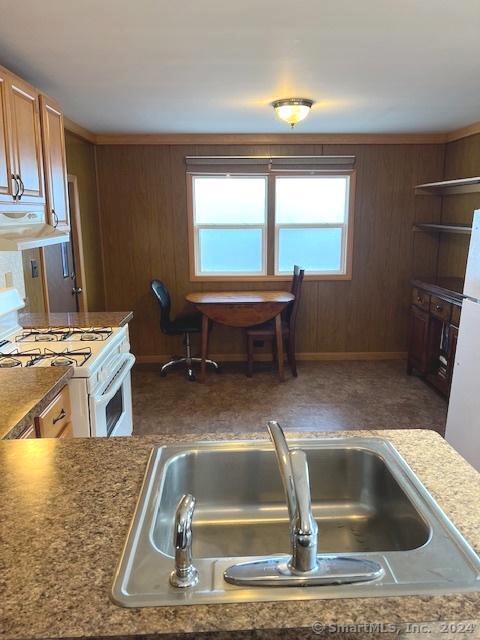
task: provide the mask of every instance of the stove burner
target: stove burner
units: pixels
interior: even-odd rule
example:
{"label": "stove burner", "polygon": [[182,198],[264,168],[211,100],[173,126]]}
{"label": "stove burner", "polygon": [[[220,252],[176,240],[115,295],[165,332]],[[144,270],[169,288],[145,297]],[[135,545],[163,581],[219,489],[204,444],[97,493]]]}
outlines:
{"label": "stove burner", "polygon": [[22,364],[19,360],[12,357],[8,357],[4,356],[0,361],[0,368],[12,368],[22,366]]}
{"label": "stove burner", "polygon": [[58,339],[56,335],[46,333],[44,334],[36,334],[34,337],[34,341],[37,342],[44,342],[42,341],[48,342],[57,341]]}
{"label": "stove burner", "polygon": [[44,358],[51,358],[50,366],[81,366],[89,359],[92,354],[91,347],[85,347],[81,349],[66,349],[62,352],[55,352],[47,348],[44,349]]}
{"label": "stove burner", "polygon": [[16,350],[10,353],[0,353],[0,368],[29,367],[34,365],[42,357],[40,349],[32,349],[22,352]]}
{"label": "stove burner", "polygon": [[112,334],[114,330],[110,327],[50,327],[48,328],[26,329],[14,339],[18,342],[37,342],[70,341],[106,341]]}
{"label": "stove burner", "polygon": [[76,362],[72,359],[64,356],[60,356],[51,361],[51,366],[67,366],[76,364]]}
{"label": "stove burner", "polygon": [[63,351],[57,352],[45,347],[43,350],[39,348],[22,351],[17,350],[10,353],[0,353],[0,368],[27,367],[32,367],[44,361],[46,365],[57,366],[81,366],[92,356],[92,351],[90,347],[86,346],[81,349],[69,349],[67,348]]}

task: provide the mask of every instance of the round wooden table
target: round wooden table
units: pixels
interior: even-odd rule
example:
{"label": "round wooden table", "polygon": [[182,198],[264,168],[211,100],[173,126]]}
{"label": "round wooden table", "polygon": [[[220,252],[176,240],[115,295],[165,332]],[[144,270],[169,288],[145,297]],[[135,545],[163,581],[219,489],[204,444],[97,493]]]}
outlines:
{"label": "round wooden table", "polygon": [[284,381],[283,350],[283,342],[281,320],[281,313],[290,302],[294,301],[294,295],[287,291],[226,291],[224,292],[206,292],[190,293],[186,296],[186,300],[192,303],[202,314],[201,368],[200,381],[204,381],[206,370],[206,361],[208,353],[208,330],[210,321],[234,327],[248,327],[268,321],[275,318],[275,328],[277,348],[279,379]]}

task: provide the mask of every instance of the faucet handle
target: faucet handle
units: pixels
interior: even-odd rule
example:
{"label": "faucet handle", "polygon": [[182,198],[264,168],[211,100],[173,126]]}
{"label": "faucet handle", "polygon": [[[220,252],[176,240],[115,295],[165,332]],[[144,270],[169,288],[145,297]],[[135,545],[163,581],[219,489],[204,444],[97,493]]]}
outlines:
{"label": "faucet handle", "polygon": [[185,588],[195,586],[198,581],[198,572],[192,563],[192,520],[196,501],[194,496],[190,494],[185,494],[180,500],[177,506],[175,517],[174,530],[175,568],[170,575],[170,584],[175,587]]}

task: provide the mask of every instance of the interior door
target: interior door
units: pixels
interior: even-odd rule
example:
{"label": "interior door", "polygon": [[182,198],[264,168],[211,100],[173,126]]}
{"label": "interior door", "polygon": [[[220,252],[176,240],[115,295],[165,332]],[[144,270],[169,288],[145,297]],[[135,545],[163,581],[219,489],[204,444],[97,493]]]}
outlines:
{"label": "interior door", "polygon": [[43,175],[39,109],[37,92],[26,83],[14,78],[11,85],[12,146],[14,151],[15,169],[14,173],[19,176],[21,189],[18,199],[23,203],[38,203],[44,201]]}
{"label": "interior door", "polygon": [[60,312],[79,311],[78,296],[76,292],[77,287],[74,256],[72,248],[72,242],[58,244],[45,247],[43,251],[43,267],[46,272],[46,278],[48,290],[48,299],[50,312]]}
{"label": "interior door", "polygon": [[69,229],[70,223],[68,200],[66,159],[64,135],[63,115],[58,105],[45,96],[40,96],[40,104],[42,128],[42,135],[47,208],[50,224],[61,229]]}

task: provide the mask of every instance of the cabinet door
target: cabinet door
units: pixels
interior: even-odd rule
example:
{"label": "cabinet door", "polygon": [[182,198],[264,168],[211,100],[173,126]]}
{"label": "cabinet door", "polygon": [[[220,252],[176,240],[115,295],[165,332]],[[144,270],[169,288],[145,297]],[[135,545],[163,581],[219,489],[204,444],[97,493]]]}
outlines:
{"label": "cabinet door", "polygon": [[47,212],[50,224],[62,229],[69,229],[70,224],[69,213],[66,160],[63,119],[63,115],[57,104],[45,96],[40,96],[40,105],[42,132],[42,141],[46,192]]}
{"label": "cabinet door", "polygon": [[16,184],[12,176],[13,170],[11,159],[10,134],[9,110],[9,93],[10,77],[0,66],[0,201],[13,203],[15,200],[13,196],[17,192]]}
{"label": "cabinet door", "polygon": [[38,97],[36,90],[17,78],[13,78],[10,93],[10,107],[12,126],[12,144],[15,166],[14,173],[20,177],[21,190],[18,199],[21,203],[35,203],[44,202],[43,172]]}
{"label": "cabinet door", "polygon": [[429,313],[411,305],[408,344],[408,366],[409,370],[416,369],[421,373],[426,374],[428,367],[428,355],[429,317]]}

